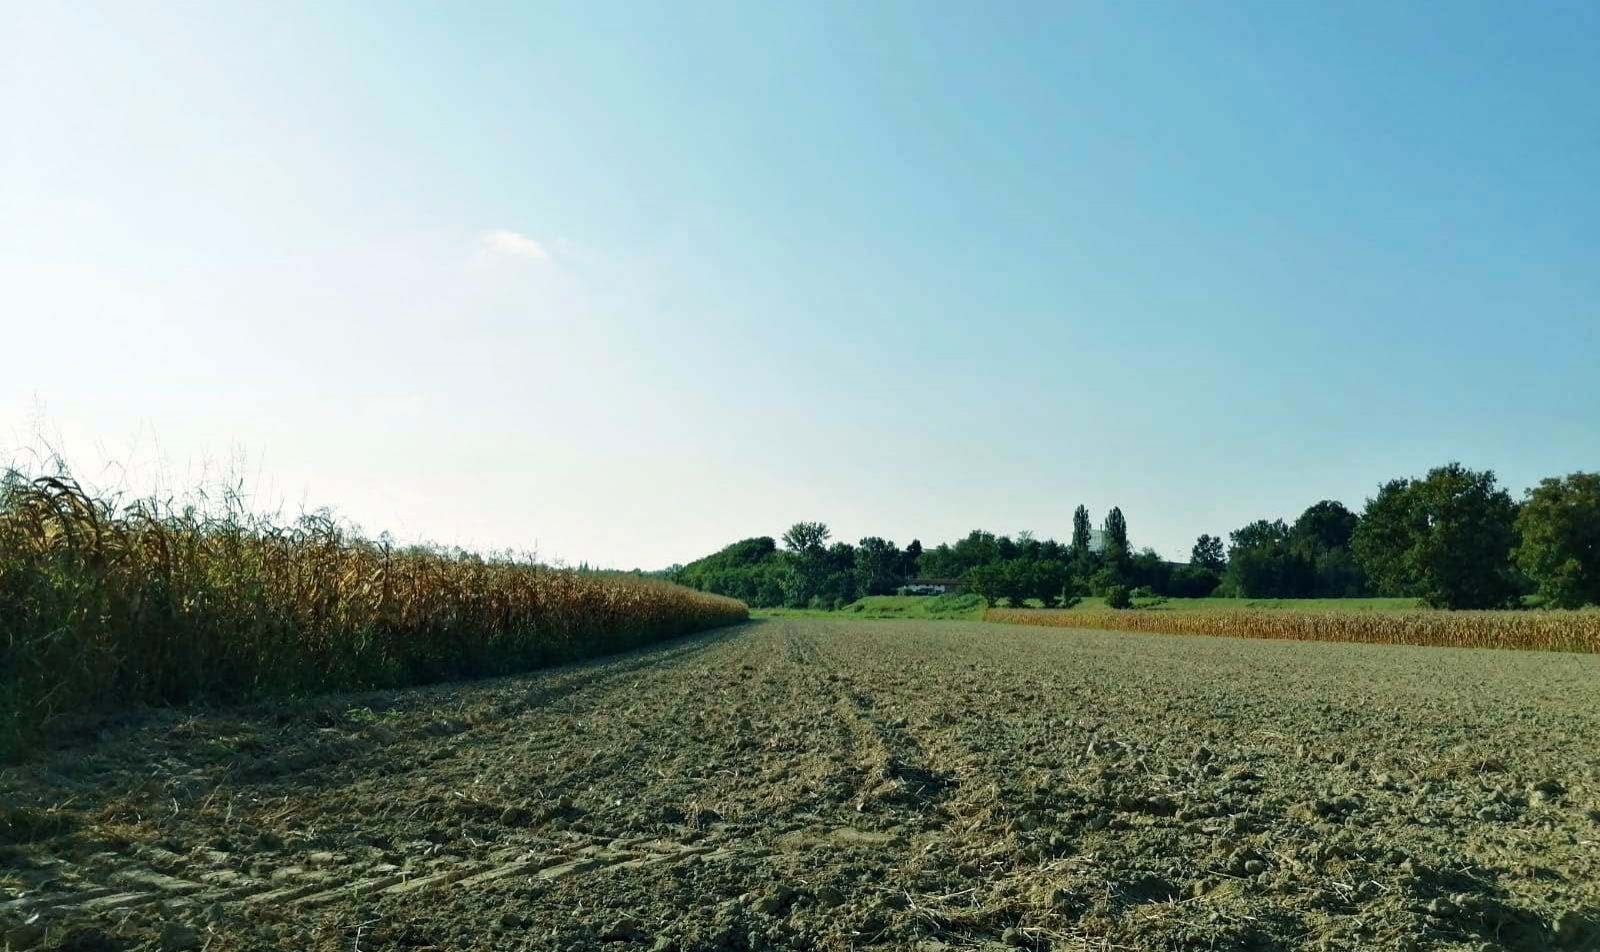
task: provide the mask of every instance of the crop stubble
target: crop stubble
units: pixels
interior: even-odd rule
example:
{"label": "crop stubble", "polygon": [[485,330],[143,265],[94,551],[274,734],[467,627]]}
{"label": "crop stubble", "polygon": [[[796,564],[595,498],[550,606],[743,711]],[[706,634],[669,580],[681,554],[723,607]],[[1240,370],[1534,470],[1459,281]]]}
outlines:
{"label": "crop stubble", "polygon": [[208,943],[207,949],[399,947],[572,949],[967,948],[997,943],[1026,948],[1591,948],[1600,942],[1600,659],[1584,656],[1186,638],[945,623],[853,622],[806,618],[765,621],[599,662],[495,681],[195,714],[150,714],[5,773],[0,798],[10,811],[0,867],[0,921],[19,942]]}

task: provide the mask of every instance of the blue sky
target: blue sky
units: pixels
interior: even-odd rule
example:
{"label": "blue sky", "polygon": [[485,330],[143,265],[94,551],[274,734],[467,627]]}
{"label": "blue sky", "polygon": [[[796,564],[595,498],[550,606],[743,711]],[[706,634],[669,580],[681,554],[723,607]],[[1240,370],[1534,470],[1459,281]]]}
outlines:
{"label": "blue sky", "polygon": [[952,539],[977,526],[1066,537],[1075,505],[1124,508],[1134,542],[1180,558],[1194,539],[1334,497],[1357,507],[1379,482],[1453,459],[1496,470],[1516,492],[1541,477],[1600,466],[1600,9],[1591,4],[908,4],[235,5],[17,5],[0,45],[0,323],[15,354],[0,382],[0,452],[14,454],[46,437],[89,477],[142,489],[241,468],[263,505],[331,505],[372,531],[623,566],[659,566],[806,518],[829,521],[837,538]]}

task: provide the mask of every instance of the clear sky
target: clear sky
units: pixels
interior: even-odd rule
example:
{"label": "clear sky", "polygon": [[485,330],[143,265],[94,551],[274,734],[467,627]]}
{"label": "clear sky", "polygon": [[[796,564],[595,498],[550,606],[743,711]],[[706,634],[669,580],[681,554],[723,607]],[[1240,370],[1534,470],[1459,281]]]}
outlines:
{"label": "clear sky", "polygon": [[1124,508],[1133,542],[1182,558],[1196,535],[1297,512],[1324,496],[1359,506],[1381,481],[1452,460],[1495,469],[1516,493],[1542,476],[1600,467],[1600,7],[1592,3],[620,4],[0,3],[0,347],[0,454],[34,444],[41,428],[89,478],[108,479],[107,458],[176,484],[241,457],[262,502],[333,507],[371,531],[621,566],[657,567],[807,518],[830,522],[838,539],[950,540],[975,527],[1067,537],[1074,506]]}

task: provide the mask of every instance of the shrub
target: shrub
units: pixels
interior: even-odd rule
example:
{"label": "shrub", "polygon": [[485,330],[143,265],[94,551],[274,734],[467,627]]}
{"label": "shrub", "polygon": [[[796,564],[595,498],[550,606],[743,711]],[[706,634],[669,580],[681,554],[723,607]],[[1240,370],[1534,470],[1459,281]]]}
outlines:
{"label": "shrub", "polygon": [[1132,608],[1132,598],[1128,588],[1123,585],[1112,585],[1107,588],[1105,598],[1106,604],[1109,608],[1121,610]]}

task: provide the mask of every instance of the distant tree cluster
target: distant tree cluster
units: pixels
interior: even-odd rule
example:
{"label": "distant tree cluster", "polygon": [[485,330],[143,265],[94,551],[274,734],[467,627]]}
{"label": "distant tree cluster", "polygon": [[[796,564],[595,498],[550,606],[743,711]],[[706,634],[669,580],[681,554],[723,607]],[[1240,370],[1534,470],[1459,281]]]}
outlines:
{"label": "distant tree cluster", "polygon": [[893,541],[874,536],[861,539],[856,545],[831,541],[831,530],[821,522],[798,522],[776,541],[769,537],[746,539],[690,564],[669,569],[666,575],[682,584],[742,599],[754,607],[836,607],[866,595],[892,594],[916,578],[954,579],[992,603],[1057,605],[1085,594],[1104,595],[1115,587],[1157,594],[1207,594],[1218,582],[1214,572],[1165,563],[1153,550],[1131,551],[1126,518],[1114,507],[1102,523],[1101,548],[1095,549],[1088,511],[1080,505],[1074,517],[1074,540],[1068,545],[1023,531],[1014,538],[979,529],[960,540],[925,550],[918,539],[901,549]]}
{"label": "distant tree cluster", "polygon": [[1582,473],[1542,481],[1519,503],[1497,483],[1495,474],[1450,463],[1415,479],[1399,479],[1384,483],[1358,516],[1336,501],[1324,500],[1307,509],[1291,526],[1261,519],[1232,533],[1220,594],[1250,597],[1336,597],[1370,595],[1414,597],[1435,608],[1476,609],[1515,606],[1529,593],[1553,608],[1600,604],[1600,474]]}
{"label": "distant tree cluster", "polygon": [[1600,603],[1600,473],[1575,473],[1563,478],[1547,478],[1528,492],[1517,513],[1516,522],[1519,544],[1514,553],[1517,567],[1533,582],[1537,593],[1551,606],[1569,608]]}
{"label": "distant tree cluster", "polygon": [[1422,479],[1388,481],[1368,503],[1352,543],[1359,563],[1378,593],[1415,596],[1432,606],[1456,608],[1497,608],[1515,603],[1525,585],[1519,580],[1511,555],[1517,543],[1517,505],[1506,490],[1498,488],[1492,471],[1475,472],[1454,463],[1432,470]]}
{"label": "distant tree cluster", "polygon": [[830,529],[822,522],[796,522],[781,538],[782,548],[769,536],[743,540],[687,565],[674,567],[665,574],[680,584],[741,599],[754,607],[837,607],[864,595],[891,594],[904,585],[907,578],[914,577],[923,546],[915,540],[903,550],[890,540],[868,536],[855,545],[832,541]]}
{"label": "distant tree cluster", "polygon": [[779,554],[775,540],[770,537],[754,537],[736,542],[715,553],[683,566],[676,566],[668,570],[667,577],[678,583],[705,591],[737,598],[754,607],[770,607],[782,605],[792,567]]}
{"label": "distant tree cluster", "polygon": [[741,599],[752,606],[836,607],[866,595],[891,594],[915,578],[955,579],[992,603],[1065,605],[1091,594],[1125,606],[1140,598],[1222,595],[1253,598],[1406,596],[1446,609],[1514,606],[1527,593],[1556,608],[1600,603],[1600,474],[1584,473],[1544,480],[1519,503],[1496,484],[1495,474],[1450,463],[1419,478],[1386,482],[1358,515],[1336,500],[1317,501],[1292,522],[1261,519],[1230,532],[1227,541],[1207,533],[1196,540],[1187,564],[1167,562],[1151,549],[1133,550],[1124,513],[1114,506],[1102,520],[1098,540],[1086,506],[1075,509],[1071,541],[1062,543],[1023,531],[1014,538],[979,529],[956,541],[925,549],[916,539],[903,549],[890,540],[870,535],[854,545],[835,541],[822,522],[798,522],[777,541],[769,537],[749,538],[666,574],[684,585]]}
{"label": "distant tree cluster", "polygon": [[1014,538],[977,529],[955,544],[942,544],[923,553],[919,569],[924,576],[960,578],[969,590],[996,605],[1003,601],[1017,606],[1035,600],[1047,606],[1069,603],[1084,595],[1105,595],[1118,587],[1157,595],[1205,593],[1217,584],[1214,577],[1198,583],[1190,569],[1167,562],[1151,549],[1134,552],[1129,541],[1127,521],[1120,508],[1113,507],[1102,522],[1099,548],[1095,547],[1090,514],[1081,504],[1074,513],[1072,540],[1064,545],[1052,539],[1039,540],[1027,531]]}
{"label": "distant tree cluster", "polygon": [[[1291,526],[1282,520],[1258,520],[1230,533],[1220,594],[1253,598],[1324,597],[1346,597],[1364,595],[1366,586],[1351,549],[1352,537],[1360,518],[1338,501],[1323,500],[1306,509]],[[1221,541],[1209,536],[1200,537],[1208,546],[1208,559],[1221,550]]]}

